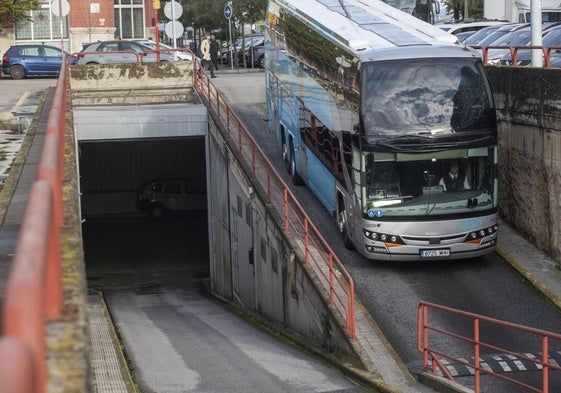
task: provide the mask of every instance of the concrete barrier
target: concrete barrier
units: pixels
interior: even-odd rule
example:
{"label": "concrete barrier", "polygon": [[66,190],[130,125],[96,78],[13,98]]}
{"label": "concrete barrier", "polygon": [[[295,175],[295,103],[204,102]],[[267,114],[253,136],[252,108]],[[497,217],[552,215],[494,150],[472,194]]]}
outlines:
{"label": "concrete barrier", "polygon": [[487,66],[496,105],[499,124],[499,146],[500,212],[503,219],[546,254],[561,264],[561,121],[561,69],[551,69],[527,67],[511,67]]}

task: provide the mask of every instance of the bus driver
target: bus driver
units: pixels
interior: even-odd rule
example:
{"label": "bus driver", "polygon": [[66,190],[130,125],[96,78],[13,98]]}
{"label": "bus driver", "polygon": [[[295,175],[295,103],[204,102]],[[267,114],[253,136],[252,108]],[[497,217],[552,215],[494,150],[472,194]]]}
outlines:
{"label": "bus driver", "polygon": [[443,186],[444,191],[448,191],[469,190],[470,188],[468,180],[465,173],[460,173],[459,168],[459,162],[455,160],[450,162],[449,170],[448,173],[444,174],[440,181],[439,180],[439,185]]}

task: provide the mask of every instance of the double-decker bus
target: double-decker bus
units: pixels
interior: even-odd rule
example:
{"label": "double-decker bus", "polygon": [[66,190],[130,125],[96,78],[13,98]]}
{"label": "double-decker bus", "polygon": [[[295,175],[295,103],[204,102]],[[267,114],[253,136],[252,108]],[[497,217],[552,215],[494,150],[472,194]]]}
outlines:
{"label": "double-decker bus", "polygon": [[391,261],[453,259],[476,257],[494,251],[496,244],[498,198],[496,114],[488,80],[480,56],[470,49],[456,44],[453,36],[408,14],[401,12],[379,0],[270,0],[268,6],[265,50],[266,90],[269,129],[278,139],[290,175],[294,184],[305,183],[336,219],[344,244],[371,259]]}

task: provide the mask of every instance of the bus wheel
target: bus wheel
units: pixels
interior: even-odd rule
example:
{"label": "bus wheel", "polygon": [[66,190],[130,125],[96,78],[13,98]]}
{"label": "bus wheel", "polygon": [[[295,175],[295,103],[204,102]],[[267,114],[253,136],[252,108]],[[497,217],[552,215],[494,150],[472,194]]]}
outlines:
{"label": "bus wheel", "polygon": [[296,185],[302,185],[303,183],[302,179],[298,174],[296,171],[295,154],[295,150],[296,149],[292,148],[292,153],[290,157],[289,168],[289,173],[293,184]]}
{"label": "bus wheel", "polygon": [[288,163],[288,151],[286,143],[283,137],[281,149],[282,149],[282,157],[285,163]]}
{"label": "bus wheel", "polygon": [[337,220],[339,231],[341,235],[344,246],[351,251],[354,247],[352,241],[349,236],[347,230],[347,216],[345,208],[343,206],[342,210],[339,211],[337,216]]}

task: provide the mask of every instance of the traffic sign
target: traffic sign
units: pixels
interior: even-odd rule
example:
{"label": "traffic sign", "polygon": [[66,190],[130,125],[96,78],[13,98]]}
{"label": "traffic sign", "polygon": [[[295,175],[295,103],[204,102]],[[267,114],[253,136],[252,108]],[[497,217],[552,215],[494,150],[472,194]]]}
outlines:
{"label": "traffic sign", "polygon": [[164,13],[167,18],[171,20],[175,20],[179,19],[183,12],[183,9],[180,3],[176,1],[172,1],[167,3],[164,7]]}
{"label": "traffic sign", "polygon": [[231,19],[233,13],[232,8],[233,7],[229,4],[225,4],[227,5],[224,8],[224,15],[227,20]]}
{"label": "traffic sign", "polygon": [[62,13],[62,17],[68,15],[70,9],[70,5],[68,1],[69,0],[60,0],[62,1],[59,5],[59,0],[54,0],[52,3],[51,7],[51,11],[55,16],[59,16],[61,15],[58,15]]}
{"label": "traffic sign", "polygon": [[180,38],[183,34],[184,30],[184,28],[181,22],[175,20],[167,23],[166,22],[165,28],[165,32],[169,38],[174,39]]}

